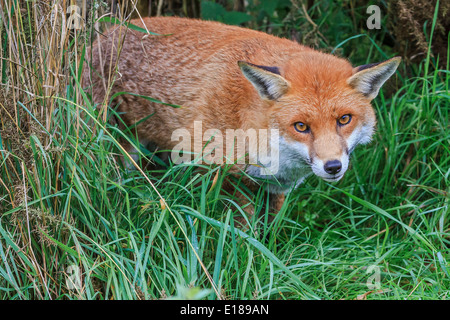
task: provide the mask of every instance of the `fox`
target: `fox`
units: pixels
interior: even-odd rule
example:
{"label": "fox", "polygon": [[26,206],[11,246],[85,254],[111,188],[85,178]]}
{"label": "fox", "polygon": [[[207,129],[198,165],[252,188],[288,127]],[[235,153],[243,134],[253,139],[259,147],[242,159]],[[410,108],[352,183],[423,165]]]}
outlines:
{"label": "fox", "polygon": [[[86,55],[86,66],[83,72],[83,86],[90,89],[94,103],[101,103],[120,92],[130,92],[114,97],[121,119],[128,126],[134,125],[140,143],[168,150],[176,149],[178,141],[174,141],[171,133],[182,128],[193,137],[196,123],[202,122],[202,134],[213,128],[225,133],[227,129],[278,130],[277,140],[268,144],[270,149],[278,150],[277,169],[274,174],[261,174],[261,158],[252,164],[234,164],[235,174],[246,172],[240,181],[250,190],[261,188],[260,177],[271,183],[267,189],[271,212],[275,215],[282,207],[286,194],[299,187],[308,176],[313,174],[328,182],[340,181],[349,167],[350,155],[356,146],[370,143],[376,127],[376,117],[371,102],[378,94],[382,86],[396,71],[401,61],[399,56],[380,62],[354,67],[347,59],[319,51],[294,41],[243,27],[223,24],[218,22],[178,17],[149,17],[129,21],[133,25],[152,32],[147,33],[122,26],[113,26],[93,42]],[[255,208],[248,198],[234,189],[249,219],[254,215]],[[135,152],[132,146],[126,146],[127,152]],[[246,142],[245,151],[249,151],[251,143]],[[146,97],[150,97],[164,103],[159,103]]]}

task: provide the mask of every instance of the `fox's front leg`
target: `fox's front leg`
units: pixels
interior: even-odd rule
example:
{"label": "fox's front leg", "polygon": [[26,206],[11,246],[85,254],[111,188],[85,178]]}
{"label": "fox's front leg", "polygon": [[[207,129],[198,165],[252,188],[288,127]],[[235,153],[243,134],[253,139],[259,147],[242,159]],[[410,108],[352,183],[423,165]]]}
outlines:
{"label": "fox's front leg", "polygon": [[241,227],[248,228],[248,225],[249,226],[247,222],[251,222],[255,212],[255,207],[253,203],[243,194],[239,191],[237,189],[235,194],[238,205],[243,209],[243,210],[246,215],[246,217],[245,217],[239,212],[234,218],[235,227],[236,227],[243,228]]}
{"label": "fox's front leg", "polygon": [[268,220],[267,220],[269,223],[273,221],[278,213],[281,209],[284,203],[285,199],[285,195],[283,194],[269,194],[269,201]]}
{"label": "fox's front leg", "polygon": [[[268,222],[271,223],[275,217],[281,209],[284,203],[285,199],[285,194],[269,194]],[[247,216],[248,221],[251,221],[254,215],[255,211],[255,206],[243,195],[240,192],[236,194],[237,196],[239,205],[242,207]],[[241,216],[236,216],[235,219],[235,225],[248,226],[245,217]],[[266,213],[263,209],[262,214]]]}
{"label": "fox's front leg", "polygon": [[270,194],[269,197],[269,212],[271,212],[275,214],[276,215],[281,209],[284,203],[285,199],[285,194]]}

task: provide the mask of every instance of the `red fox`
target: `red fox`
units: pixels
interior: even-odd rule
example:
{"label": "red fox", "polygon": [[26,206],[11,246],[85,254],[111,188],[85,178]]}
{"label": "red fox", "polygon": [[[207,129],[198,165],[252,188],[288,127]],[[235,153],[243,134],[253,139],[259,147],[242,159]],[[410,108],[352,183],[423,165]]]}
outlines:
{"label": "red fox", "polygon": [[[118,92],[130,92],[134,95],[120,95],[116,100],[121,117],[128,126],[137,123],[137,134],[141,143],[150,143],[162,149],[176,149],[180,139],[173,139],[173,133],[180,129],[195,141],[196,129],[201,127],[200,140],[205,145],[204,133],[212,130],[226,137],[228,130],[275,130],[267,150],[276,151],[277,156],[269,161],[253,151],[253,163],[236,163],[236,168],[247,173],[247,178],[242,180],[251,190],[258,187],[257,179],[262,177],[272,182],[268,188],[274,213],[281,208],[285,193],[295,188],[311,173],[327,181],[338,181],[343,177],[349,166],[349,156],[356,146],[370,142],[376,123],[375,114],[370,102],[376,97],[382,85],[393,75],[402,59],[398,56],[383,62],[354,67],[345,59],[317,51],[292,41],[249,29],[214,22],[172,17],[158,17],[131,21],[131,23],[160,35],[151,35],[115,26],[96,40],[87,56],[90,68],[85,68],[83,78],[85,87],[92,85],[93,102],[100,102]],[[273,174],[262,174],[261,163],[277,164]],[[166,103],[182,106],[178,108],[153,102],[139,96],[148,96]],[[246,141],[243,148],[248,152],[256,142]],[[114,79],[111,91],[106,90],[108,79]],[[247,213],[252,214],[253,206],[247,206]],[[219,157],[227,157],[223,151]]]}

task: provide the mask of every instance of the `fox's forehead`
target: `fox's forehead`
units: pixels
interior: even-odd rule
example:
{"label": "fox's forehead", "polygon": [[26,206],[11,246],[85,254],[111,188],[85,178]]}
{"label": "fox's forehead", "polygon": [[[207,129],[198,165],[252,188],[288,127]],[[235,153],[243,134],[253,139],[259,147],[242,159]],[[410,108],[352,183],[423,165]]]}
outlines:
{"label": "fox's forehead", "polygon": [[318,90],[313,90],[303,87],[293,91],[279,100],[276,107],[277,111],[288,121],[313,121],[316,119],[326,120],[327,118],[331,119],[335,119],[345,114],[361,115],[367,113],[367,108],[371,108],[370,103],[365,98],[348,87],[342,87],[334,85],[330,85],[322,87]]}
{"label": "fox's forehead", "polygon": [[290,60],[283,68],[285,78],[290,81],[293,88],[297,87],[299,88],[306,87],[310,90],[324,90],[335,87],[337,85],[346,85],[347,81],[353,74],[354,69],[348,60],[330,55],[321,53],[320,54],[302,53],[298,58]]}
{"label": "fox's forehead", "polygon": [[353,74],[353,67],[347,60],[329,55],[323,54],[318,55],[302,54],[302,58],[297,60],[295,59],[289,62],[284,69],[285,77],[290,83],[290,89],[286,95],[280,99],[279,103],[286,110],[293,114],[299,113],[308,118],[327,115],[332,116],[337,116],[356,106],[369,104],[364,97],[351,88],[347,81]]}

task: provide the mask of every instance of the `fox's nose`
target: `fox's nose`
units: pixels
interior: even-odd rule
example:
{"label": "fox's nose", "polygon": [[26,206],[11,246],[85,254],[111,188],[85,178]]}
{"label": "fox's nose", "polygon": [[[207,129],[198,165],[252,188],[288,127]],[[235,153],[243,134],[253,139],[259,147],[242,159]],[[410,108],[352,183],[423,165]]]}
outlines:
{"label": "fox's nose", "polygon": [[324,166],[324,170],[328,173],[331,174],[336,174],[341,171],[342,167],[342,165],[341,161],[337,160],[330,160],[332,161],[327,161]]}

